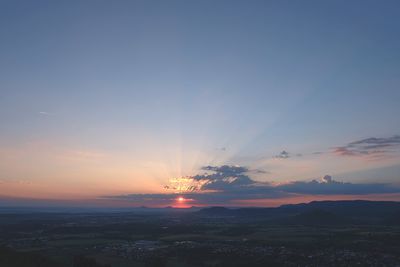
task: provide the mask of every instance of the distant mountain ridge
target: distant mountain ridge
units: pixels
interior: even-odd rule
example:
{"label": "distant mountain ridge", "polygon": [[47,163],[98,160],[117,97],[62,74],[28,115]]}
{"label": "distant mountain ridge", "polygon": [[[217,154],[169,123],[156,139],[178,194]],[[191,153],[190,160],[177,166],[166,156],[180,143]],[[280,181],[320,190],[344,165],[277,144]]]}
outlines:
{"label": "distant mountain ridge", "polygon": [[362,224],[380,223],[384,222],[388,224],[397,222],[400,214],[400,202],[386,201],[344,200],[346,201],[315,201],[308,203],[294,204],[284,205],[279,207],[269,208],[236,208],[214,207],[205,208],[195,213],[200,216],[219,217],[235,217],[236,219],[251,220],[265,220],[271,223],[300,224],[353,224],[351,223]]}

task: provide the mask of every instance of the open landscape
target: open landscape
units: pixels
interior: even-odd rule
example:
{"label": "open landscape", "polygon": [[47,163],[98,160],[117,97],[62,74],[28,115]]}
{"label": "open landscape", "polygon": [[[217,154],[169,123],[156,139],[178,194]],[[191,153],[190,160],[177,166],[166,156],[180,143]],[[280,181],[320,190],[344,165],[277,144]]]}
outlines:
{"label": "open landscape", "polygon": [[138,266],[162,266],[179,267],[214,266],[389,266],[400,266],[400,202],[340,201],[328,201],[294,205],[288,205],[277,208],[224,208],[220,207],[179,209],[167,208],[161,209],[141,208],[126,210],[101,212],[97,211],[50,212],[45,210],[28,212],[16,209],[2,209],[0,217],[0,266],[36,267],[47,266],[78,267],[105,266],[119,267]]}

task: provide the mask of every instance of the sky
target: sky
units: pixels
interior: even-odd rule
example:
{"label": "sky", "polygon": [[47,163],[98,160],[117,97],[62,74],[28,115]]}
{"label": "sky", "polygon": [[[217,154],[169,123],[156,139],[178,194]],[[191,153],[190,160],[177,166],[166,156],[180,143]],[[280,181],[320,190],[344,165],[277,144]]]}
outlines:
{"label": "sky", "polygon": [[46,1],[0,0],[0,205],[14,205],[68,203],[113,206],[174,206],[178,207],[216,205],[233,206],[270,206],[316,200],[339,199],[400,200],[400,25],[398,1],[310,1],[207,1],[102,1]]}

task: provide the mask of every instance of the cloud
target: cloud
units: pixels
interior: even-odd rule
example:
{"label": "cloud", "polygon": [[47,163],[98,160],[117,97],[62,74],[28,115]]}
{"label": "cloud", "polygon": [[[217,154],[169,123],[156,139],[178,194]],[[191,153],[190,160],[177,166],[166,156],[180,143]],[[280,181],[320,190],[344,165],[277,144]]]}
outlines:
{"label": "cloud", "polygon": [[33,184],[32,181],[31,181],[27,179],[10,179],[4,178],[6,179],[0,179],[0,184],[14,184],[25,185],[29,185]]}
{"label": "cloud", "polygon": [[201,187],[200,185],[199,190],[215,190],[226,191],[233,190],[256,183],[248,175],[244,174],[250,170],[246,167],[238,166],[234,166],[225,165],[221,166],[205,166],[201,168],[201,170],[214,172],[210,174],[207,173],[190,177],[195,181],[201,182]]}
{"label": "cloud", "polygon": [[290,153],[284,150],[283,151],[279,153],[280,154],[274,156],[274,158],[285,159],[291,158],[289,157],[291,156]]}
{"label": "cloud", "polygon": [[364,145],[366,149],[375,148],[379,148],[396,145],[400,145],[400,135],[394,135],[396,136],[385,138],[370,138],[364,139],[350,143],[350,145]]}
{"label": "cloud", "polygon": [[326,176],[322,177],[322,181],[326,183],[332,183],[333,181],[332,177],[329,175],[324,175]]}
{"label": "cloud", "polygon": [[54,114],[49,112],[44,111],[41,111],[37,112],[41,115],[48,116],[50,116]]}
{"label": "cloud", "polygon": [[400,189],[390,184],[372,183],[367,184],[342,182],[334,180],[331,176],[327,175],[320,179],[316,179],[309,181],[295,181],[283,184],[274,185],[273,183],[256,181],[249,177],[248,173],[253,171],[246,167],[238,166],[223,165],[221,166],[205,166],[200,169],[206,173],[191,176],[183,177],[172,181],[172,184],[164,187],[168,192],[164,194],[132,194],[116,196],[106,196],[105,198],[133,201],[145,205],[150,205],[173,202],[179,196],[183,196],[188,199],[193,199],[193,205],[228,205],[238,200],[271,199],[289,197],[295,195],[361,195],[374,194],[399,193]]}
{"label": "cloud", "polygon": [[259,174],[271,174],[271,172],[269,171],[264,170],[260,169],[256,169],[254,170],[250,170],[253,172]]}
{"label": "cloud", "polygon": [[206,173],[191,176],[187,176],[172,180],[170,185],[164,187],[168,192],[165,194],[132,194],[116,196],[106,196],[106,198],[125,200],[129,200],[140,203],[146,203],[146,205],[151,205],[158,201],[166,203],[173,201],[179,196],[183,196],[187,199],[195,199],[195,204],[210,205],[225,205],[235,200],[248,199],[257,199],[281,197],[282,193],[274,190],[272,186],[266,183],[256,181],[250,178],[246,173],[254,171],[246,167],[240,166],[223,165],[221,166],[205,166],[200,169]]}
{"label": "cloud", "polygon": [[[287,151],[284,150],[282,151],[277,155],[273,156],[273,158],[280,159],[287,159],[293,156],[293,154]],[[295,154],[294,156],[298,157],[302,157],[304,155],[300,153]]]}
{"label": "cloud", "polygon": [[339,156],[375,156],[373,157],[385,156],[389,153],[396,151],[400,148],[400,135],[395,135],[395,136],[383,138],[377,138],[373,137],[360,140],[354,141],[343,146],[336,147],[333,149],[333,153]]}
{"label": "cloud", "polygon": [[221,175],[240,175],[244,173],[249,171],[249,169],[247,167],[239,166],[221,165],[223,166],[205,166],[200,169],[202,170],[209,171],[213,171]]}
{"label": "cloud", "polygon": [[376,183],[360,184],[336,181],[331,176],[327,175],[318,180],[306,181],[297,181],[282,185],[278,186],[277,189],[281,190],[288,193],[304,194],[321,195],[355,194],[359,195],[370,194],[395,193],[400,192],[400,188],[396,188],[389,184]]}

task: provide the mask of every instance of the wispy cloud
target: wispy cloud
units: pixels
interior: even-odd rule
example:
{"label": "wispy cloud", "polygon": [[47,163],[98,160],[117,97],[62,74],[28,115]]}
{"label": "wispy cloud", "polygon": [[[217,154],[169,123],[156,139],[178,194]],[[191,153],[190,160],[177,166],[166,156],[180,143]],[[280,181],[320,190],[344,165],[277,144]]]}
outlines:
{"label": "wispy cloud", "polygon": [[287,159],[291,157],[290,153],[284,150],[283,151],[279,153],[280,154],[274,156],[274,158],[283,159]]}
{"label": "wispy cloud", "polygon": [[271,174],[271,172],[269,171],[264,170],[260,169],[255,169],[257,170],[249,170],[252,172],[259,174]]}
{"label": "wispy cloud", "polygon": [[43,111],[41,111],[37,112],[41,115],[46,116],[51,116],[55,114],[49,112]]}
{"label": "wispy cloud", "polygon": [[372,156],[377,157],[384,156],[399,149],[400,147],[400,136],[396,134],[395,136],[383,138],[377,138],[373,137],[360,140],[354,141],[343,146],[336,147],[333,149],[333,153],[339,156]]}
{"label": "wispy cloud", "polygon": [[282,151],[278,154],[274,156],[273,157],[273,158],[278,159],[288,159],[292,157],[301,157],[304,155],[300,153],[298,153],[294,154],[289,152],[285,150]]}
{"label": "wispy cloud", "polygon": [[5,178],[7,179],[0,179],[0,184],[14,184],[25,185],[29,185],[33,184],[33,182],[27,179],[9,179]]}

